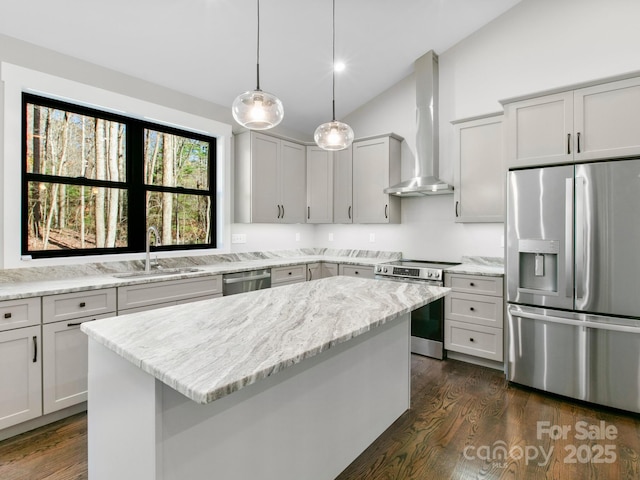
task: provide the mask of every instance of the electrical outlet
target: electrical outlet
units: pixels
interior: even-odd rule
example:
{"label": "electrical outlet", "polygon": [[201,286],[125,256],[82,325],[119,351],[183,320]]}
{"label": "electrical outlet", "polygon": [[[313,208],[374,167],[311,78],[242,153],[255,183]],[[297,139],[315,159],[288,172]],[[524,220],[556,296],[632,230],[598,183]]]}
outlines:
{"label": "electrical outlet", "polygon": [[299,242],[301,238],[300,234],[298,231],[295,235],[295,241]]}
{"label": "electrical outlet", "polygon": [[334,242],[334,235],[333,233],[329,233],[328,236],[328,241],[332,242],[333,240]]}
{"label": "electrical outlet", "polygon": [[370,233],[369,236],[369,242],[373,243],[374,241],[375,243],[375,233]]}
{"label": "electrical outlet", "polygon": [[233,244],[237,244],[246,243],[247,239],[246,238],[246,234],[232,234],[231,237],[231,243]]}

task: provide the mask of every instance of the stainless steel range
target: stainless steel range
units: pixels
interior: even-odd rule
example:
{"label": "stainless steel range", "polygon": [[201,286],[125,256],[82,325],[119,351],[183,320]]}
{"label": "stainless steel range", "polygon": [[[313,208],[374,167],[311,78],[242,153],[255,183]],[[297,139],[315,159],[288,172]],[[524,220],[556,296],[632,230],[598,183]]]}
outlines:
{"label": "stainless steel range", "polygon": [[[446,353],[443,347],[444,339],[444,297],[411,312],[411,352],[439,359],[446,359]],[[413,260],[403,259],[377,265],[375,269],[376,279],[409,282],[425,282],[430,285],[439,286],[444,286],[444,270],[448,267],[459,265],[459,263]]]}

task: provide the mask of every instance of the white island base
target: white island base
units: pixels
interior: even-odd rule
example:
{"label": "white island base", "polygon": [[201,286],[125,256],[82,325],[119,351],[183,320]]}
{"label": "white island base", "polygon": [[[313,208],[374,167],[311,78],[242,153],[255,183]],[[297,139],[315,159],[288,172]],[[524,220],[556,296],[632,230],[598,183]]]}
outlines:
{"label": "white island base", "polygon": [[89,397],[88,420],[89,480],[184,480],[207,479],[234,480],[332,480],[406,410],[410,402],[410,313],[394,320],[208,404],[197,404],[91,338],[89,344]]}

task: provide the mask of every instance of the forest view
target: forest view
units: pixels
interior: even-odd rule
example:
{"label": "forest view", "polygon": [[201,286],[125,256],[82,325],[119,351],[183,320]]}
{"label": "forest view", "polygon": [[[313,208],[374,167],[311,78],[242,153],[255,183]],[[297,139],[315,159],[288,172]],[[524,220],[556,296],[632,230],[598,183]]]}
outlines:
{"label": "forest view", "polygon": [[[26,173],[50,176],[28,181],[28,251],[66,249],[118,248],[128,246],[128,214],[135,208],[143,208],[147,226],[155,225],[161,233],[162,245],[206,244],[210,242],[211,200],[209,196],[209,142],[149,129],[143,131],[143,158],[127,158],[127,124],[29,103],[26,110]],[[143,162],[143,179],[136,183],[127,178],[127,162]],[[146,189],[145,206],[129,205],[128,188]],[[171,187],[174,191],[154,191],[154,187]]]}

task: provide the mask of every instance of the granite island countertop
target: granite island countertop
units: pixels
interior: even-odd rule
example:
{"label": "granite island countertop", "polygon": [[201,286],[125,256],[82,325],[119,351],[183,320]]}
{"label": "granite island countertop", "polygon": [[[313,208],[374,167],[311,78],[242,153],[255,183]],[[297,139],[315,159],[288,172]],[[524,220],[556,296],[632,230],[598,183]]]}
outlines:
{"label": "granite island countertop", "polygon": [[80,327],[88,336],[192,400],[202,404],[209,403],[360,335],[447,294],[448,288],[398,282],[388,282],[348,277],[333,277],[319,280],[257,291],[85,323]]}

